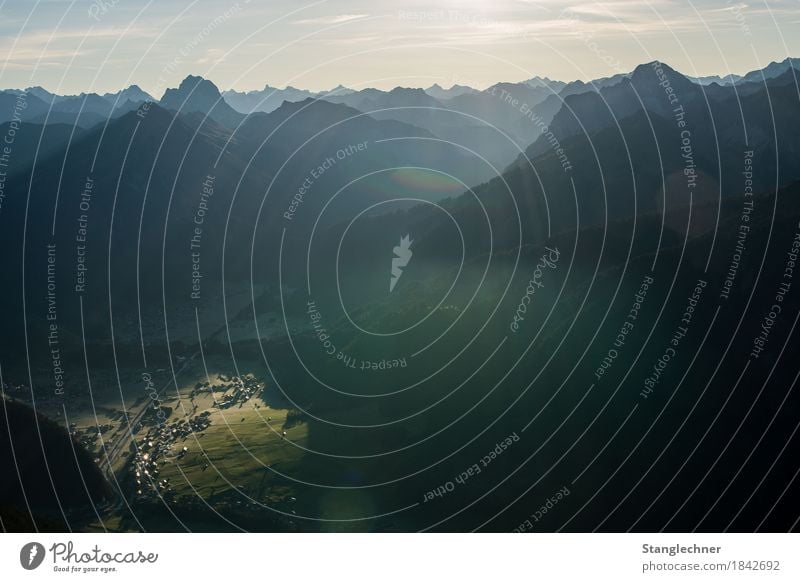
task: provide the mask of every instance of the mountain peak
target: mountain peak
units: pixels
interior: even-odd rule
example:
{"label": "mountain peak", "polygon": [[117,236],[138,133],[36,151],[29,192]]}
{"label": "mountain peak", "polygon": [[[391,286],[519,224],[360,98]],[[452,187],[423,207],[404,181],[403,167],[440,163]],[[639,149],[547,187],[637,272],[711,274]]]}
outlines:
{"label": "mountain peak", "polygon": [[217,86],[211,81],[199,76],[189,75],[180,83],[179,90],[197,90],[213,92],[220,96],[220,92]]}
{"label": "mountain peak", "polygon": [[658,67],[662,69],[668,75],[677,72],[667,64],[657,60],[655,60],[636,66],[631,75],[631,78],[640,78],[644,75],[649,75],[652,70]]}
{"label": "mountain peak", "polygon": [[412,94],[421,95],[425,93],[424,89],[419,88],[415,88],[403,87],[399,86],[392,89],[389,93],[398,94],[407,94],[411,95]]}
{"label": "mountain peak", "polygon": [[354,91],[353,90],[341,84],[340,84],[327,92],[330,94],[346,94],[351,93]]}
{"label": "mountain peak", "polygon": [[138,85],[134,84],[126,88],[113,93],[106,93],[101,97],[110,102],[122,104],[128,101],[135,103],[147,101],[154,101],[153,97],[143,90]]}
{"label": "mountain peak", "polygon": [[547,77],[534,76],[534,77],[526,81],[529,85],[549,85],[555,82]]}
{"label": "mountain peak", "polygon": [[200,101],[210,102],[209,106],[213,105],[215,101],[221,99],[221,95],[216,85],[212,82],[198,76],[188,75],[180,84],[178,88],[168,88],[160,101],[168,106],[175,104],[179,105],[184,101],[189,100],[194,103]]}
{"label": "mountain peak", "polygon": [[630,75],[630,81],[635,85],[648,84],[653,82],[653,78],[656,74],[656,69],[660,69],[660,73],[674,85],[684,86],[687,84],[693,84],[689,79],[665,63],[658,61],[651,61],[651,62],[637,66]]}
{"label": "mountain peak", "polygon": [[29,87],[25,89],[25,93],[32,95],[38,98],[47,103],[52,103],[56,99],[56,95],[48,91],[42,87],[37,85],[38,86]]}
{"label": "mountain peak", "polygon": [[436,83],[424,90],[425,93],[437,99],[450,99],[468,93],[477,93],[478,91],[468,86],[457,84],[453,84],[450,88],[446,89],[438,83]]}
{"label": "mountain peak", "polygon": [[163,107],[184,113],[202,113],[229,127],[234,126],[241,120],[241,115],[230,107],[223,99],[218,87],[212,82],[201,77],[189,75],[180,84],[178,88],[171,88],[166,90],[160,102]]}

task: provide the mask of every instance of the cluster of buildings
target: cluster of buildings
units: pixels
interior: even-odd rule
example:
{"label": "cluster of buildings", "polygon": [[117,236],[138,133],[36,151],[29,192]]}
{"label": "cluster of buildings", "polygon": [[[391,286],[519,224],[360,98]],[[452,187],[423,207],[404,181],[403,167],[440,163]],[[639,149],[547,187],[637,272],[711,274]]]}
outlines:
{"label": "cluster of buildings", "polygon": [[[192,395],[206,391],[213,393],[216,406],[220,409],[228,409],[237,405],[241,408],[244,404],[259,393],[265,386],[264,382],[259,382],[253,374],[249,374],[242,376],[236,376],[228,377],[224,375],[219,376],[220,383],[212,384],[208,382],[196,385]],[[219,398],[215,397],[217,392],[225,393]]]}
{"label": "cluster of buildings", "polygon": [[[173,455],[173,447],[179,440],[183,442],[193,433],[202,433],[210,424],[210,411],[206,411],[188,419],[183,419],[169,424],[150,428],[143,440],[139,442],[133,460],[133,471],[138,495],[147,495],[158,492],[164,493],[170,490],[168,479],[160,479],[159,474],[159,461],[162,465],[167,462],[166,457]],[[188,446],[184,446],[174,456],[179,459],[184,457],[189,451]]]}
{"label": "cluster of buildings", "polygon": [[[159,477],[159,467],[167,463],[168,459],[181,460],[190,452],[189,447],[182,444],[193,434],[201,437],[211,423],[211,410],[207,410],[173,422],[148,426],[145,437],[138,441],[132,464],[137,494],[146,497],[158,494],[163,495],[171,492],[169,480]],[[217,383],[198,383],[192,391],[191,396],[193,400],[200,393],[211,393],[215,408],[224,409],[241,406],[259,393],[264,387],[264,383],[258,381],[252,373],[244,376],[229,376],[220,375]],[[203,471],[209,466],[205,462]]]}

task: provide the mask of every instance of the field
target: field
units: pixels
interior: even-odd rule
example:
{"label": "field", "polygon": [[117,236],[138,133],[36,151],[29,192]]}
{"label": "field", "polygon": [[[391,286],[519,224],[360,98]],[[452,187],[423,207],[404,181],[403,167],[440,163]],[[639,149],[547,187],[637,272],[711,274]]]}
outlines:
{"label": "field", "polygon": [[[282,436],[288,411],[272,409],[255,401],[226,410],[208,408],[210,424],[206,429],[178,441],[173,448],[174,456],[161,468],[160,477],[166,478],[177,495],[197,495],[210,502],[227,492],[237,490],[257,502],[284,502],[289,494],[291,482],[280,476],[281,473],[291,475],[302,457],[307,438],[306,426],[302,424],[285,429],[286,437]],[[189,451],[181,458],[176,458],[185,445]],[[204,410],[201,404],[197,410]]]}

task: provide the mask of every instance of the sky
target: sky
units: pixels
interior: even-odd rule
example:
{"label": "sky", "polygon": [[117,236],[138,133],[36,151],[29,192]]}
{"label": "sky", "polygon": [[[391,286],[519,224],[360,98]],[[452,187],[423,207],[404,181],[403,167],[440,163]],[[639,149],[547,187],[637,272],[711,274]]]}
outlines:
{"label": "sky", "polygon": [[327,90],[341,84],[354,88],[427,87],[435,83],[448,87],[456,83],[483,88],[500,81],[516,82],[538,76],[566,81],[595,79],[629,71],[639,64],[659,59],[687,75],[740,74],[800,53],[800,0],[739,1],[723,0],[616,0],[605,2],[570,0],[246,0],[222,2],[213,0],[0,0],[0,88],[22,88],[38,85],[56,93],[111,92],[135,83],[156,97],[192,73],[212,80],[221,89],[251,90],[271,86]]}

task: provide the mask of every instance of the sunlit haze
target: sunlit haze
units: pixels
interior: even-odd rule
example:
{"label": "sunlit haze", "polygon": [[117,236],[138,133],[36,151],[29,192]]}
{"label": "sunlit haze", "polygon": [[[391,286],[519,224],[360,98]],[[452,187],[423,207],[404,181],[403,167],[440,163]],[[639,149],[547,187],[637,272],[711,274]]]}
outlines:
{"label": "sunlit haze", "polygon": [[800,52],[800,23],[795,0],[744,3],[725,0],[642,0],[602,2],[551,0],[499,0],[378,2],[361,0],[298,2],[283,0],[243,0],[229,4],[206,0],[113,1],[59,0],[28,1],[8,0],[0,4],[0,86],[21,88],[38,85],[62,94],[111,91],[134,83],[159,97],[165,88],[176,85],[188,74],[203,75],[224,89],[251,90],[268,85],[323,90],[342,84],[353,88],[466,84],[480,89],[499,81],[518,81],[537,76],[563,80],[587,80],[629,71],[639,63],[660,59],[688,75],[743,73]]}

